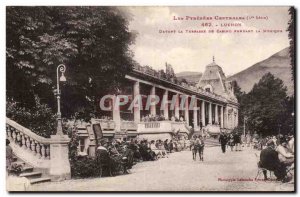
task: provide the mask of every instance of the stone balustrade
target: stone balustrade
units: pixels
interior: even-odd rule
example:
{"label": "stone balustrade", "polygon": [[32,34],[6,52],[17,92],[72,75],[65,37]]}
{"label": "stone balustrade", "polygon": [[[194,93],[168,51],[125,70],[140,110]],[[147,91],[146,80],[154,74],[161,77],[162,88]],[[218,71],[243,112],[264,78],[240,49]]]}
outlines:
{"label": "stone balustrade", "polygon": [[137,129],[137,124],[135,122],[131,121],[126,121],[122,120],[121,123],[121,130],[125,130],[136,131]]}
{"label": "stone balustrade", "polygon": [[50,158],[50,142],[51,144],[50,138],[45,138],[38,135],[34,133],[30,130],[20,125],[14,121],[8,118],[6,118],[6,131],[7,137],[14,146],[17,146],[21,148],[28,153],[29,153],[34,156],[38,159],[49,160]]}
{"label": "stone balustrade", "polygon": [[145,122],[145,128],[160,128],[160,122]]}
{"label": "stone balustrade", "polygon": [[174,134],[178,132],[178,131],[181,133],[185,133],[188,135],[190,131],[189,130],[187,127],[185,122],[181,122],[165,121],[154,121],[152,122],[142,122],[138,123],[138,133],[139,135],[148,134],[171,133]]}
{"label": "stone balustrade", "polygon": [[35,168],[43,169],[51,175],[51,180],[62,180],[70,178],[70,169],[68,144],[70,140],[67,135],[51,135],[51,138],[42,137],[38,135],[14,121],[6,117],[6,130],[7,138],[11,141],[10,146],[12,149],[14,154],[19,158],[30,165]]}

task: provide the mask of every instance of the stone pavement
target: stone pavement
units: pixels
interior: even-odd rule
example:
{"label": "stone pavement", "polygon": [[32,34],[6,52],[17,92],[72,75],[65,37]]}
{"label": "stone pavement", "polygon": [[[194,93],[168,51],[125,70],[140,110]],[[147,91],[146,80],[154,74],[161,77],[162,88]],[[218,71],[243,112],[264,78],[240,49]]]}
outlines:
{"label": "stone pavement", "polygon": [[141,162],[134,166],[129,175],[123,175],[114,177],[110,177],[70,180],[59,182],[43,183],[31,186],[28,190],[39,191],[294,191],[294,184],[288,183],[282,183],[274,180],[270,181],[263,181],[263,175],[258,180],[254,180],[257,172],[256,159],[255,153],[259,153],[258,151],[249,149],[238,152],[228,150],[225,154],[221,153],[221,147],[210,147],[204,149],[204,162],[196,161],[192,161],[192,153],[188,151],[173,153],[167,158],[162,158],[157,161]]}

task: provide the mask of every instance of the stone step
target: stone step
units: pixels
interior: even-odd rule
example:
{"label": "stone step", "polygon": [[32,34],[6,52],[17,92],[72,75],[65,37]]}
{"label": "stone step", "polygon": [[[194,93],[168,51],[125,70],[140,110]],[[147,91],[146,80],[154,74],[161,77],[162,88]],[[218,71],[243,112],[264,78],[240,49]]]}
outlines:
{"label": "stone step", "polygon": [[22,172],[32,172],[33,171],[33,167],[29,166],[25,166],[24,168],[23,166]]}
{"label": "stone step", "polygon": [[25,177],[29,179],[39,178],[43,175],[42,174],[41,172],[30,172],[26,173],[22,173],[18,176],[23,177]]}
{"label": "stone step", "polygon": [[51,178],[47,177],[41,177],[43,178],[39,178],[31,179],[30,182],[32,184],[36,184],[44,182],[50,182],[51,180]]}
{"label": "stone step", "polygon": [[25,165],[25,162],[21,161],[17,161],[10,163],[13,165],[19,165],[17,166],[21,165]]}

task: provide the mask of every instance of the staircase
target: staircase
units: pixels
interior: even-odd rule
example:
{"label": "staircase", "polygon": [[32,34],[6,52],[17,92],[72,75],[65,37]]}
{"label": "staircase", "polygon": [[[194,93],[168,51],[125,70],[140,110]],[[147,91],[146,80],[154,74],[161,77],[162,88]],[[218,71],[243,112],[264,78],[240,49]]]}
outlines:
{"label": "staircase", "polygon": [[68,148],[68,144],[70,140],[67,135],[59,135],[61,134],[51,135],[50,139],[38,135],[29,129],[19,124],[10,118],[6,118],[6,137],[10,142],[9,146],[11,147],[16,160],[17,164],[21,164],[23,168],[21,173],[17,176],[28,179],[31,184],[35,184],[43,182],[52,181],[60,181],[72,178],[71,177],[70,166],[68,154],[69,150]]}
{"label": "staircase", "polygon": [[29,183],[32,184],[36,184],[44,182],[48,182],[51,181],[51,178],[47,176],[47,174],[42,172],[42,170],[38,169],[35,168],[18,158],[19,157],[14,156],[12,164],[17,164],[18,166],[22,166],[22,170],[19,174],[18,176],[20,177],[24,177],[29,180]]}
{"label": "staircase", "polygon": [[35,134],[35,133],[12,120],[6,117],[6,136],[10,142],[9,146],[12,148],[14,156],[13,163],[17,164],[18,166],[22,166],[22,170],[21,173],[18,173],[18,176],[27,178],[31,184],[35,184],[43,182],[51,181],[51,179],[48,175],[50,166],[50,142],[51,142],[49,138],[44,138]]}

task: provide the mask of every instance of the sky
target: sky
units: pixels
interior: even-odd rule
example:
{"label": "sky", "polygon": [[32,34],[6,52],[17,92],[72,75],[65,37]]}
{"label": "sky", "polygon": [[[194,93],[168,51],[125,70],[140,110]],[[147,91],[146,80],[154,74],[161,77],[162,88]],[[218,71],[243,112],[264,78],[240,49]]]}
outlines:
{"label": "sky", "polygon": [[[288,32],[286,32],[290,18],[288,14],[288,7],[187,7],[163,7],[156,6],[152,7],[121,7],[130,19],[129,29],[137,34],[135,44],[130,47],[134,53],[134,59],[141,65],[148,65],[155,69],[165,69],[165,61],[173,66],[175,73],[186,71],[204,72],[205,66],[211,63],[214,55],[216,64],[222,67],[226,77],[243,70],[285,48],[289,46]],[[253,31],[266,29],[271,30],[282,30],[282,32],[274,33],[184,33],[159,33],[160,30],[183,30],[205,30],[213,29],[215,30],[220,29],[254,30]],[[217,16],[222,17],[254,17],[254,19],[247,20],[174,20],[174,18],[182,17],[185,19],[186,16],[213,17]],[[241,25],[238,27],[222,27],[220,26],[228,23]],[[212,24],[212,27],[202,27],[203,22]],[[267,19],[256,19],[257,15]]]}

